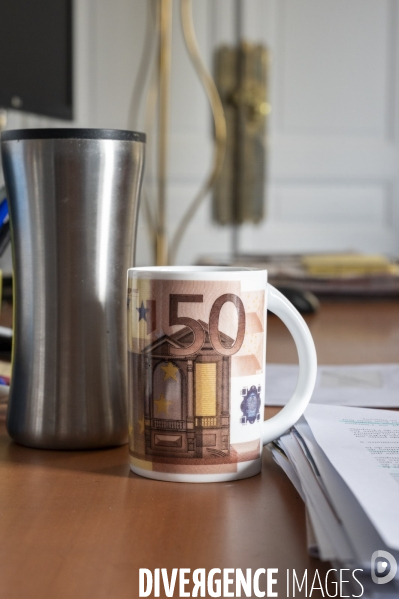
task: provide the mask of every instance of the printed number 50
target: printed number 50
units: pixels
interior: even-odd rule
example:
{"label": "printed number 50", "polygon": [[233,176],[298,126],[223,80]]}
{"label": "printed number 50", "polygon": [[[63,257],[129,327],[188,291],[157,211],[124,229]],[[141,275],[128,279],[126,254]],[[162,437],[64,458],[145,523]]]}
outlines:
{"label": "printed number 50", "polygon": [[[245,334],[245,310],[241,299],[235,294],[228,293],[220,296],[214,303],[211,309],[209,319],[209,335],[210,341],[214,349],[219,353],[226,356],[232,355],[238,352],[242,345]],[[191,329],[193,336],[193,341],[191,345],[183,348],[169,347],[170,355],[183,356],[193,355],[201,350],[205,342],[205,332],[199,321],[192,318],[178,316],[178,305],[180,302],[193,303],[203,303],[203,295],[189,294],[171,294],[169,308],[169,325],[184,325]],[[238,327],[236,339],[231,346],[225,346],[222,342],[219,330],[219,324],[220,312],[223,306],[227,302],[231,302],[235,305],[238,316]]]}

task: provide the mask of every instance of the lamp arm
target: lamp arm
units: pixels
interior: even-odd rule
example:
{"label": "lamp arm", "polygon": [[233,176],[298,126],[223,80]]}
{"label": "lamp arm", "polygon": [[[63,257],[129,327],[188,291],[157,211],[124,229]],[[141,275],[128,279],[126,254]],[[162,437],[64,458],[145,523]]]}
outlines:
{"label": "lamp arm", "polygon": [[191,220],[209,191],[213,186],[219,175],[223,164],[226,146],[226,122],[222,103],[214,81],[201,56],[194,28],[192,16],[192,0],[181,0],[180,10],[181,14],[181,21],[184,38],[190,58],[203,86],[210,104],[213,118],[215,138],[211,168],[203,183],[183,216],[170,243],[169,258],[170,264],[174,264],[178,248],[185,232]]}
{"label": "lamp arm", "polygon": [[[145,130],[147,133],[147,149],[150,142],[150,133],[151,125],[154,121],[155,108],[158,96],[158,91],[156,85],[153,81],[154,75],[154,58],[158,45],[159,31],[159,12],[157,4],[157,0],[149,0],[147,6],[145,35],[142,53],[140,60],[139,69],[133,88],[129,110],[127,128],[134,130],[140,130],[139,124],[140,110],[143,94],[149,74],[152,74],[147,90],[144,115]],[[147,230],[151,246],[151,250],[155,256],[156,246],[156,233],[157,225],[154,213],[151,207],[151,202],[148,192],[143,184],[142,197],[142,201]],[[143,178],[148,179],[149,161]],[[154,30],[158,35],[154,35]]]}
{"label": "lamp arm", "polygon": [[154,4],[154,0],[149,0],[147,7],[146,20],[146,25],[144,37],[144,42],[137,76],[133,87],[128,116],[127,128],[134,130],[139,129],[139,123],[140,107],[142,99],[143,91],[145,89],[148,76],[152,69],[151,64],[153,61],[156,48],[156,38],[154,35],[154,24],[157,30],[159,26],[159,19],[156,8]]}

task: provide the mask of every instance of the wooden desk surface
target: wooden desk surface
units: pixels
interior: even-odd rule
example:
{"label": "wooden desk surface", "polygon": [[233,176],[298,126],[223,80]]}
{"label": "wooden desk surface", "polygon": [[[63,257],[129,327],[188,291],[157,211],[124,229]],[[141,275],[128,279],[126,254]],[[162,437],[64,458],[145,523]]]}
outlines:
{"label": "wooden desk surface", "polygon": [[[135,599],[138,595],[139,568],[227,568],[279,568],[279,597],[286,597],[284,581],[286,568],[324,572],[328,566],[307,556],[304,506],[291,484],[265,449],[262,475],[242,481],[199,485],[165,483],[143,479],[129,472],[127,446],[110,450],[83,452],[56,452],[26,449],[11,442],[3,427],[0,436],[0,599]],[[316,343],[320,363],[350,363],[399,361],[399,301],[371,301],[345,303],[324,302],[320,313],[307,319]],[[296,362],[296,352],[292,341],[277,318],[270,316],[268,324],[268,362]],[[269,416],[276,411],[271,408],[267,410]]]}

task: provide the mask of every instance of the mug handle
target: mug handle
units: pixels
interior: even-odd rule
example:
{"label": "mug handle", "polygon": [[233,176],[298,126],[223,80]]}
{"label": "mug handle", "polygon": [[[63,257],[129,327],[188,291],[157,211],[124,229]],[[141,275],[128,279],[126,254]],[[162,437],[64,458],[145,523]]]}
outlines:
{"label": "mug handle", "polygon": [[282,320],[294,338],[299,358],[299,374],[297,383],[294,393],[289,401],[277,415],[263,422],[263,445],[275,440],[293,426],[304,412],[311,398],[315,385],[317,373],[317,359],[315,345],[307,324],[299,313],[289,301],[272,285],[268,284],[268,309]]}

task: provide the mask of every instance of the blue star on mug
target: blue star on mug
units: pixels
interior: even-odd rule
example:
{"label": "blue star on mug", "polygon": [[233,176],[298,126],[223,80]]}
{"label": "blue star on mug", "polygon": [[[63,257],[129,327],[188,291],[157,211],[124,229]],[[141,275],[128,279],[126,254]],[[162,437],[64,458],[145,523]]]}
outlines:
{"label": "blue star on mug", "polygon": [[148,309],[144,307],[144,304],[142,300],[140,307],[138,308],[136,307],[137,312],[138,310],[139,316],[138,321],[140,322],[142,319],[146,321],[147,322],[146,314],[149,312],[149,307]]}

